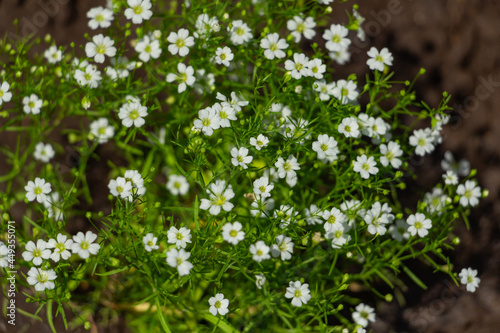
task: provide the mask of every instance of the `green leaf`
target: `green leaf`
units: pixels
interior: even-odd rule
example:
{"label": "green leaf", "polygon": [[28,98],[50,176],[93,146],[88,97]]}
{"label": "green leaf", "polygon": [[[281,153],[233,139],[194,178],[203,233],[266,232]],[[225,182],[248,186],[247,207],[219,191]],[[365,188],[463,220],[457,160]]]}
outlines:
{"label": "green leaf", "polygon": [[402,264],[404,272],[419,286],[423,289],[427,290],[427,286],[412,272],[409,268]]}
{"label": "green leaf", "polygon": [[171,333],[171,329],[170,329],[166,320],[162,312],[162,310],[159,297],[157,295],[155,302],[157,309],[157,314],[160,321],[160,323],[163,329],[166,333]]}
{"label": "green leaf", "polygon": [[211,313],[203,312],[201,314],[203,318],[215,325],[217,325],[216,327],[220,329],[224,332],[228,333],[239,332],[225,320],[223,318],[214,316]]}

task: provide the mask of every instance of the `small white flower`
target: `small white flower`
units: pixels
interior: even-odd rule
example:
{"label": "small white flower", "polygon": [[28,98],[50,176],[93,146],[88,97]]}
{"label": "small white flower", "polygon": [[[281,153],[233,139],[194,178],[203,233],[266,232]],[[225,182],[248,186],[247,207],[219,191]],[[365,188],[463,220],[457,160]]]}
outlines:
{"label": "small white flower", "polygon": [[10,253],[9,249],[4,243],[0,241],[0,267],[8,267],[9,265],[9,253]]}
{"label": "small white flower", "polygon": [[315,58],[310,60],[307,64],[307,66],[310,72],[310,76],[312,76],[317,79],[322,79],[324,75],[323,75],[326,71],[326,65],[322,63],[322,60],[318,58]]}
{"label": "small white flower", "polygon": [[50,159],[54,157],[55,153],[54,149],[53,148],[50,144],[45,144],[40,142],[35,146],[34,157],[37,160],[44,162],[44,163],[48,163]]}
{"label": "small white flower", "polygon": [[321,224],[323,223],[322,214],[323,216],[323,211],[318,208],[315,204],[311,204],[309,208],[305,208],[304,212],[306,217],[306,221],[308,225],[314,225]]}
{"label": "small white flower", "polygon": [[41,108],[43,104],[43,100],[39,99],[37,95],[36,94],[32,94],[29,96],[27,96],[23,98],[23,111],[27,114],[31,114],[29,113],[35,114],[39,114]]}
{"label": "small white flower", "polygon": [[215,316],[218,314],[222,315],[226,315],[229,311],[228,308],[229,304],[229,300],[224,298],[224,294],[218,292],[215,296],[210,298],[209,301],[210,308],[209,309],[210,313]]}
{"label": "small white flower", "polygon": [[158,59],[162,52],[159,41],[155,39],[151,39],[149,36],[145,36],[140,40],[139,40],[135,46],[135,51],[139,53],[139,59],[144,62],[148,62],[151,58],[154,59]]}
{"label": "small white flower", "polygon": [[249,102],[237,96],[235,92],[231,92],[231,99],[226,98],[224,95],[218,92],[215,98],[221,101],[222,101],[222,105],[228,104],[231,107],[237,112],[238,112],[242,111],[242,107],[243,107],[249,104]]}
{"label": "small white flower", "polygon": [[178,250],[174,248],[167,252],[166,261],[168,265],[172,267],[177,268],[179,276],[189,275],[190,271],[193,267],[193,264],[187,261],[190,257],[191,254],[183,249]]}
{"label": "small white flower", "polygon": [[362,303],[355,307],[356,312],[353,312],[352,317],[355,323],[362,326],[363,327],[367,327],[370,321],[371,322],[375,322],[375,316],[374,309],[371,307]]}
{"label": "small white flower", "polygon": [[105,59],[105,56],[112,57],[116,56],[116,48],[113,46],[114,42],[111,38],[103,36],[103,34],[99,34],[92,38],[92,42],[88,42],[85,47],[86,56],[89,58],[94,58],[95,63],[103,63]]}
{"label": "small white flower", "polygon": [[291,72],[291,76],[295,79],[299,79],[303,76],[312,76],[312,73],[308,66],[309,58],[305,54],[301,53],[293,53],[293,60],[285,60],[285,69]]}
{"label": "small white flower", "polygon": [[347,104],[352,101],[353,101],[357,98],[359,94],[357,91],[357,87],[355,83],[351,80],[348,81],[344,80],[338,80],[336,84],[332,91],[332,95],[337,99],[343,104]]}
{"label": "small white flower", "polygon": [[38,239],[36,244],[32,241],[28,241],[25,247],[25,250],[22,255],[25,261],[32,261],[34,265],[38,266],[42,265],[43,259],[49,259],[51,255],[51,251],[47,243],[43,239]]}
{"label": "small white flower", "polygon": [[187,86],[191,86],[195,83],[196,79],[194,75],[194,70],[192,66],[187,66],[182,63],[177,64],[178,74],[171,73],[167,75],[166,80],[168,82],[179,81],[178,89],[178,93],[182,93],[186,90]]}
{"label": "small white flower", "polygon": [[189,54],[189,48],[194,45],[194,38],[191,36],[189,36],[189,30],[181,28],[177,33],[173,32],[170,33],[167,39],[167,41],[171,43],[168,47],[169,52],[173,55],[179,54],[179,56],[183,57]]}
{"label": "small white flower", "polygon": [[467,160],[463,159],[458,162],[456,162],[454,157],[452,153],[450,151],[446,151],[444,154],[444,158],[441,162],[441,166],[444,171],[453,171],[456,175],[464,177],[467,177],[470,173],[470,164]]}
{"label": "small white flower", "polygon": [[253,260],[260,262],[263,260],[270,259],[270,255],[269,254],[270,248],[262,241],[257,241],[256,243],[251,245],[249,251],[250,249],[250,252],[253,256]]}
{"label": "small white flower", "polygon": [[418,234],[419,237],[424,237],[429,233],[429,229],[432,227],[432,223],[430,219],[426,218],[425,214],[420,213],[416,213],[409,216],[407,220],[408,228],[408,232],[412,235],[410,236],[414,236]]}
{"label": "small white flower", "polygon": [[319,97],[321,101],[326,101],[330,100],[333,90],[335,86],[335,83],[328,83],[328,84],[323,80],[319,81],[315,81],[313,84],[313,89],[319,93]]}
{"label": "small white flower", "polygon": [[444,194],[443,189],[439,187],[434,187],[431,193],[426,193],[423,200],[427,205],[425,210],[431,214],[441,215],[445,207],[448,196]]}
{"label": "small white flower", "polygon": [[343,50],[349,48],[347,47],[351,44],[351,40],[347,38],[348,33],[348,29],[342,25],[336,24],[332,24],[329,29],[325,31],[322,37],[326,40],[326,48],[330,51],[335,52]]}
{"label": "small white flower", "polygon": [[145,123],[144,117],[148,116],[147,107],[142,105],[138,102],[125,102],[121,107],[119,111],[118,116],[122,121],[122,123],[125,127],[129,128],[133,125],[136,127],[142,127]]}
{"label": "small white flower", "polygon": [[126,0],[129,7],[125,10],[124,15],[135,24],[141,24],[145,20],[149,20],[153,14],[151,10],[150,10],[152,6],[150,0]]}
{"label": "small white flower", "polygon": [[257,274],[256,276],[255,274],[256,281],[256,285],[258,289],[262,289],[266,281],[266,277],[262,274]]}
{"label": "small white flower", "polygon": [[228,103],[223,102],[222,104],[218,103],[215,103],[212,107],[212,109],[216,111],[218,116],[220,120],[220,127],[222,128],[226,128],[231,126],[231,125],[230,121],[234,121],[237,120],[236,115],[235,109]]}
{"label": "small white flower", "polygon": [[246,232],[242,231],[242,226],[240,222],[235,222],[233,223],[226,223],[222,228],[222,236],[224,240],[234,245],[236,245],[245,238],[245,233]]}
{"label": "small white flower", "polygon": [[170,192],[173,195],[186,195],[189,189],[189,184],[184,176],[180,175],[170,175],[168,181],[166,185],[166,187]]}
{"label": "small white flower", "polygon": [[252,30],[249,28],[247,24],[240,20],[236,20],[232,22],[232,27],[228,29],[230,33],[230,39],[232,43],[236,45],[240,45],[249,42],[252,38]]}
{"label": "small white flower", "polygon": [[449,170],[442,176],[446,185],[457,185],[458,183],[458,178],[457,174],[453,171],[451,170]]}
{"label": "small white flower", "polygon": [[248,169],[248,164],[252,162],[253,158],[253,157],[248,155],[249,151],[247,148],[243,147],[239,148],[233,147],[231,151],[231,155],[232,157],[231,161],[234,166],[240,166],[244,169]]}
{"label": "small white flower", "polygon": [[424,155],[432,152],[435,148],[434,144],[434,140],[432,136],[432,132],[430,128],[414,130],[413,135],[409,139],[410,145],[415,147],[415,153],[420,156],[424,156]]}
{"label": "small white flower", "polygon": [[329,211],[323,211],[322,216],[325,221],[324,226],[325,232],[333,232],[334,230],[334,226],[337,225],[342,225],[343,223],[347,221],[347,216],[338,209],[334,207]]}
{"label": "small white flower", "polygon": [[57,48],[57,46],[53,45],[51,47],[47,49],[44,53],[44,56],[50,64],[55,64],[61,61],[62,59],[62,51]]}
{"label": "small white flower", "polygon": [[275,257],[281,256],[281,260],[285,261],[291,259],[293,251],[294,245],[291,238],[286,236],[282,234],[276,237],[276,244],[273,244],[271,248],[271,252],[274,258]]}
{"label": "small white flower", "polygon": [[146,251],[151,252],[152,250],[156,250],[160,248],[159,247],[156,243],[157,243],[157,237],[154,236],[153,233],[147,233],[143,238],[143,243]]}
{"label": "small white flower", "polygon": [[274,184],[269,182],[269,178],[265,176],[262,177],[254,181],[253,185],[254,187],[254,192],[257,197],[266,198],[271,196],[270,191],[274,188]]}
{"label": "small white flower", "polygon": [[110,27],[112,22],[114,18],[113,11],[107,8],[106,8],[100,6],[92,8],[88,11],[86,16],[90,19],[88,25],[91,29],[106,28]]}
{"label": "small white flower", "polygon": [[55,284],[52,281],[56,279],[57,277],[54,270],[51,269],[47,270],[43,270],[40,268],[32,267],[28,272],[27,281],[30,285],[34,285],[36,291],[44,291],[45,289],[50,290],[55,288]]}
{"label": "small white flower", "polygon": [[105,143],[111,138],[114,136],[114,130],[113,126],[109,125],[108,119],[106,118],[99,118],[98,120],[94,121],[90,124],[90,131],[98,140],[99,144]]}
{"label": "small white flower", "polygon": [[353,170],[356,172],[360,173],[361,177],[364,179],[368,179],[371,175],[375,175],[377,174],[379,170],[376,166],[377,164],[373,156],[370,156],[369,158],[365,155],[360,155],[362,156],[358,156],[356,160],[353,164]]}
{"label": "small white flower", "polygon": [[370,47],[372,48],[366,54],[371,58],[367,60],[367,64],[371,70],[377,70],[383,72],[386,66],[392,66],[393,62],[393,57],[387,48],[383,48],[380,52],[374,47]]}
{"label": "small white flower", "polygon": [[399,242],[401,242],[404,240],[408,240],[410,236],[409,232],[408,231],[408,225],[405,220],[399,219],[397,220],[396,221],[396,225],[391,225],[389,228],[389,233],[393,238]]}
{"label": "small white flower", "polygon": [[116,57],[111,59],[112,66],[106,67],[106,75],[114,81],[118,79],[122,79],[127,78],[130,74],[130,70],[134,70],[136,67],[136,62],[130,62],[127,57],[121,56],[117,58]]}
{"label": "small white flower", "polygon": [[59,193],[55,192],[50,193],[52,194],[47,195],[46,201],[43,204],[48,212],[48,217],[50,218],[54,217],[55,222],[56,221],[60,221],[64,220],[64,214],[61,208]]}
{"label": "small white flower", "polygon": [[35,199],[40,203],[44,203],[47,199],[47,195],[52,191],[51,184],[47,182],[42,178],[36,177],[34,182],[30,180],[25,187],[26,192],[26,198],[30,201],[34,201]]}
{"label": "small white flower", "polygon": [[330,52],[328,56],[338,64],[341,65],[343,65],[350,61],[351,55],[347,48],[338,51]]}
{"label": "small white flower", "polygon": [[0,88],[0,107],[3,103],[4,102],[8,102],[10,101],[12,97],[12,93],[10,91],[9,93],[10,85],[9,83],[4,81],[4,82],[1,83]]}
{"label": "small white flower", "polygon": [[472,180],[468,180],[463,184],[458,185],[457,190],[457,194],[461,196],[460,199],[460,204],[465,207],[471,205],[469,206],[473,207],[479,204],[479,199],[481,196],[481,190],[479,186],[476,186],[476,182]]}
{"label": "small white flower", "polygon": [[194,126],[202,131],[205,135],[210,136],[213,134],[213,130],[219,129],[221,121],[217,113],[218,112],[212,108],[208,107],[207,108],[200,110],[198,114],[200,119],[195,119]]}
{"label": "small white flower", "polygon": [[216,51],[215,62],[218,64],[222,64],[227,67],[229,67],[230,63],[234,58],[234,55],[229,47],[218,47]]}
{"label": "small white flower", "polygon": [[295,43],[301,42],[301,38],[302,34],[306,39],[312,39],[316,34],[315,29],[316,23],[312,17],[308,17],[304,20],[298,16],[294,16],[293,19],[287,21],[287,29],[291,31],[291,34],[294,38]]}
{"label": "small white flower", "polygon": [[382,155],[384,156],[380,157],[380,161],[383,166],[387,166],[391,164],[393,168],[397,168],[396,169],[400,167],[402,163],[399,157],[402,156],[403,152],[400,148],[400,146],[397,142],[390,141],[387,145],[385,144],[381,144],[380,147],[380,151]]}
{"label": "small white flower", "polygon": [[300,168],[299,164],[296,159],[293,155],[289,155],[286,161],[281,157],[279,157],[277,162],[275,163],[275,167],[278,168],[278,174],[279,178],[286,178],[284,177],[295,178],[296,174],[295,170],[300,170]]}
{"label": "small white flower", "polygon": [[313,142],[312,147],[313,151],[317,153],[319,159],[325,159],[327,156],[334,157],[340,152],[337,146],[337,142],[334,138],[329,136],[326,134],[320,134],[317,141]]}
{"label": "small white flower", "polygon": [[264,56],[268,59],[273,60],[275,57],[279,59],[285,58],[286,54],[283,50],[288,48],[289,45],[286,43],[285,39],[280,39],[279,33],[271,33],[261,40],[260,45],[261,48],[264,49]]}
{"label": "small white flower", "polygon": [[330,231],[325,234],[325,239],[331,240],[331,244],[332,248],[336,249],[340,248],[349,242],[350,238],[350,236],[346,234],[350,229],[350,227],[345,223],[340,223],[342,224],[334,223]]}
{"label": "small white flower", "polygon": [[339,133],[343,134],[346,138],[352,137],[355,138],[359,137],[360,134],[359,129],[359,125],[357,121],[354,117],[345,117],[347,118],[343,118],[341,124],[339,124],[338,129]]}
{"label": "small white flower", "polygon": [[99,83],[102,79],[101,73],[97,68],[96,66],[90,64],[85,67],[85,71],[78,69],[75,72],[74,78],[80,86],[87,86],[92,89],[97,87]]}
{"label": "small white flower", "polygon": [[169,244],[175,244],[178,249],[181,248],[186,248],[187,244],[187,243],[191,243],[191,240],[192,236],[190,230],[184,227],[182,227],[178,229],[175,227],[171,227],[167,233],[168,241]]}
{"label": "small white flower", "polygon": [[83,259],[87,259],[90,254],[96,255],[99,252],[100,246],[99,244],[93,243],[97,238],[96,234],[88,230],[84,235],[83,232],[79,232],[75,235],[73,237],[72,252],[79,255]]}
{"label": "small white flower", "polygon": [[311,298],[310,291],[307,283],[303,284],[299,281],[290,281],[289,286],[286,290],[285,297],[288,298],[292,298],[291,304],[297,307],[301,307],[303,304],[307,304]]}
{"label": "small white flower", "polygon": [[56,237],[56,239],[50,239],[47,243],[48,248],[54,249],[50,257],[54,262],[59,262],[60,259],[66,260],[70,258],[71,254],[70,250],[72,249],[73,240],[68,238],[66,235],[59,233]]}
{"label": "small white flower", "polygon": [[226,182],[222,180],[216,180],[216,182],[211,184],[209,189],[206,190],[207,194],[209,194],[210,199],[201,199],[200,205],[200,209],[205,210],[209,210],[209,213],[213,215],[218,215],[222,209],[227,212],[231,211],[234,206],[229,200],[233,198],[235,195],[231,185],[226,186]]}
{"label": "small white flower", "polygon": [[128,181],[123,177],[118,177],[115,181],[115,179],[110,180],[108,187],[110,189],[110,193],[114,196],[117,197],[119,196],[124,199],[128,199],[128,198],[131,194],[132,189],[132,185],[130,181]]}
{"label": "small white flower", "polygon": [[261,150],[262,148],[267,146],[269,142],[269,139],[265,136],[261,134],[260,134],[256,137],[258,138],[252,137],[250,139],[250,145],[254,146],[257,150]]}
{"label": "small white flower", "polygon": [[385,208],[389,208],[387,204],[381,205],[380,202],[375,202],[371,208],[371,209],[367,211],[364,220],[368,227],[368,232],[373,235],[379,234],[384,236],[387,231],[386,225],[392,222],[394,218],[394,214],[390,214],[391,210]]}
{"label": "small white flower", "polygon": [[478,271],[474,269],[470,268],[463,268],[459,275],[462,284],[466,285],[466,290],[469,292],[475,292],[476,288],[479,286],[480,280],[477,276]]}
{"label": "small white flower", "polygon": [[212,31],[216,32],[217,27],[219,27],[220,28],[217,17],[210,17],[208,14],[204,13],[199,15],[195,23],[195,27],[197,31],[193,34],[196,38],[200,38],[202,39],[207,38]]}

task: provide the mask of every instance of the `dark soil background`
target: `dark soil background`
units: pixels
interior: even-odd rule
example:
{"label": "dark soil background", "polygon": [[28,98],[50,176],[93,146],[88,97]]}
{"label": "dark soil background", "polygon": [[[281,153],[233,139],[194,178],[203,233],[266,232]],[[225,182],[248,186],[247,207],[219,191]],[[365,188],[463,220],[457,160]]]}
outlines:
{"label": "dark soil background", "polygon": [[[414,263],[413,268],[421,270],[419,274],[430,288],[423,290],[409,281],[404,292],[406,303],[402,305],[396,301],[380,305],[377,309],[377,322],[371,326],[374,332],[483,333],[500,332],[500,229],[500,112],[495,105],[500,105],[500,2],[495,0],[372,0],[359,2],[360,12],[366,19],[364,26],[369,38],[365,43],[354,41],[350,49],[357,62],[338,68],[338,79],[345,77],[350,73],[357,73],[360,78],[364,77],[366,53],[371,46],[388,47],[395,59],[393,68],[397,80],[411,80],[423,66],[428,72],[416,84],[417,95],[431,106],[437,106],[444,90],[451,94],[452,118],[449,126],[445,127],[443,143],[432,156],[412,161],[419,178],[419,187],[411,191],[429,191],[441,178],[440,160],[446,150],[452,151],[456,158],[466,158],[478,172],[477,177],[481,187],[489,190],[489,197],[471,212],[471,230],[467,230],[463,224],[459,224],[455,232],[462,242],[451,255],[457,271],[470,266],[478,269],[481,280],[480,288],[474,293],[467,293],[464,287],[456,287],[445,275],[433,274],[430,268]],[[60,46],[73,42],[77,45],[84,43],[83,33],[88,31],[86,13],[92,7],[103,5],[105,1],[89,0],[0,0],[0,36],[10,32],[9,39],[34,33],[41,38],[49,32]],[[31,322],[19,314],[17,330],[24,332],[50,332],[49,325]],[[98,327],[99,332],[126,332],[122,319],[108,327]],[[345,5],[339,6],[333,6],[336,20],[345,21]],[[4,318],[0,319],[0,331],[6,331]],[[17,31],[12,24],[13,17],[20,21]],[[32,305],[19,305],[24,309],[37,308]]]}

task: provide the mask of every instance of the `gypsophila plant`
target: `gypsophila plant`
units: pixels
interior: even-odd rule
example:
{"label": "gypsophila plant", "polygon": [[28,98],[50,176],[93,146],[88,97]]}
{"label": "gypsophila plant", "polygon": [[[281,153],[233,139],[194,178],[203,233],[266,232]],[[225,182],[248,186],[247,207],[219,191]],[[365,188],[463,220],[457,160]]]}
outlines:
{"label": "gypsophila plant", "polygon": [[[409,282],[426,287],[409,262],[418,260],[474,291],[479,285],[478,271],[468,268],[458,272],[445,254],[458,243],[452,232],[456,220],[463,220],[484,195],[467,163],[456,164],[450,152],[443,161],[444,176],[429,193],[405,192],[407,181],[415,176],[411,160],[431,154],[441,142],[441,131],[448,121],[448,93],[434,108],[418,100],[413,89],[415,81],[393,81],[393,56],[388,48],[368,50],[364,76],[340,77],[335,70],[350,60],[351,40],[364,37],[361,18],[355,5],[343,24],[332,22],[333,0],[287,1],[193,1],[115,0],[87,12],[89,30],[84,44],[59,45],[51,37],[14,41],[4,38],[0,45],[0,116],[1,193],[0,264],[3,273],[17,270],[18,296],[45,309],[54,333],[53,317],[62,318],[66,329],[90,325],[92,317],[108,323],[120,315],[133,332],[276,331],[365,332],[376,319],[377,306],[392,299]],[[11,243],[6,223],[15,217],[16,239]],[[27,56],[33,45],[46,50],[42,55]],[[18,246],[15,257],[9,244]]]}

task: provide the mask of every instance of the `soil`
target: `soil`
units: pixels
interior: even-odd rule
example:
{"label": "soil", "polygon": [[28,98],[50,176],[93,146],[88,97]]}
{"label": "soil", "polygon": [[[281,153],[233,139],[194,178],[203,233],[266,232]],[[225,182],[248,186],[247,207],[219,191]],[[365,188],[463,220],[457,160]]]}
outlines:
{"label": "soil", "polygon": [[[469,231],[461,222],[454,232],[462,241],[451,254],[456,271],[469,266],[478,269],[481,280],[480,288],[474,293],[467,293],[463,287],[456,287],[446,275],[432,274],[431,268],[412,262],[413,269],[419,269],[429,289],[423,290],[408,280],[404,289],[404,302],[393,301],[377,307],[377,321],[371,326],[374,332],[442,333],[453,332],[493,333],[499,331],[500,323],[500,200],[500,115],[495,106],[500,104],[500,3],[496,0],[373,0],[368,3],[360,3],[360,12],[366,19],[364,26],[369,38],[365,44],[354,40],[351,50],[357,62],[337,69],[338,79],[354,72],[361,78],[366,70],[366,53],[371,46],[388,47],[394,56],[395,79],[404,81],[413,78],[423,66],[428,72],[418,80],[416,87],[418,95],[431,106],[437,106],[444,90],[452,95],[451,104],[452,108],[450,126],[445,127],[443,143],[434,154],[413,162],[421,191],[428,191],[439,181],[441,174],[440,161],[445,151],[450,150],[456,157],[469,160],[473,169],[477,169],[477,178],[481,187],[489,190],[489,197],[481,201],[480,205],[471,211]],[[85,15],[88,9],[105,3],[97,0],[0,0],[0,35],[10,31],[21,37],[25,32],[41,37],[50,32],[59,45],[67,45],[71,42],[83,43],[83,32],[89,32]],[[19,316],[21,331],[30,332],[35,328],[41,333],[50,331],[47,325],[33,322]],[[99,332],[125,332],[122,320],[106,328],[99,325]],[[335,16],[345,22],[344,5],[342,9],[334,5]],[[16,31],[11,24],[13,17],[21,21]],[[0,331],[5,331],[4,323],[0,319]],[[32,304],[23,309],[36,309]]]}

